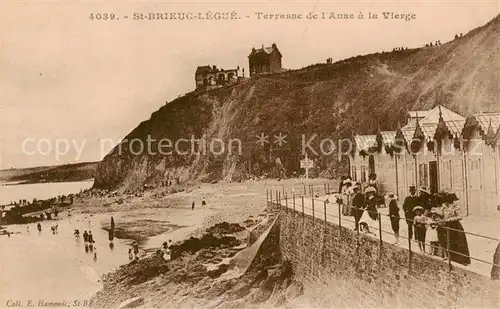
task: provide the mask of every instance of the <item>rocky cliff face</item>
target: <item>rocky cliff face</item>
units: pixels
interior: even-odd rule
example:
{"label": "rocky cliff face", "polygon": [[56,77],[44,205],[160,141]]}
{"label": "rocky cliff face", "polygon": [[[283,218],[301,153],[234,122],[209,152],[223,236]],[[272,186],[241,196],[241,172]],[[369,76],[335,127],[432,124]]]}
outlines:
{"label": "rocky cliff face", "polygon": [[[272,75],[258,76],[234,86],[200,93],[190,93],[162,107],[127,136],[122,144],[114,148],[97,167],[95,187],[128,188],[165,181],[182,182],[189,179],[214,180],[236,180],[253,175],[257,176],[281,170],[288,174],[298,171],[303,142],[310,141],[309,156],[316,159],[315,172],[328,176],[345,167],[345,161],[338,160],[334,146],[328,141],[320,143],[322,139],[335,139],[348,136],[353,132],[366,134],[375,133],[378,125],[383,130],[394,130],[399,122],[403,123],[406,111],[412,109],[425,109],[434,106],[436,89],[441,89],[443,94],[441,104],[464,115],[473,113],[499,110],[500,84],[500,18],[498,15],[494,20],[460,38],[439,46],[380,53],[355,57],[332,64],[319,64],[298,70]],[[149,135],[153,152],[140,151],[140,139],[146,149]],[[269,143],[258,144],[256,137],[262,133],[267,134]],[[285,143],[276,143],[278,134],[286,135]],[[192,140],[205,136],[205,146],[200,148],[200,143]],[[164,138],[163,147],[157,142]],[[278,157],[283,167],[275,162]],[[158,153],[161,147],[164,153]]]}

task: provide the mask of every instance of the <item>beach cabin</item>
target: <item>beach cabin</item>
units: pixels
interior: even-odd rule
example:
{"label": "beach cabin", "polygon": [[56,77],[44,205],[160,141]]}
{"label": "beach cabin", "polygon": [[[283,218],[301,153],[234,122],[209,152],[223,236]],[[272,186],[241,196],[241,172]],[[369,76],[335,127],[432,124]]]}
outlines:
{"label": "beach cabin", "polygon": [[393,131],[380,131],[374,135],[354,135],[355,148],[350,157],[351,176],[357,181],[366,182],[370,173],[375,172],[382,192],[394,191],[402,201],[408,195],[410,186],[420,187],[425,186],[434,194],[443,189],[456,193],[459,198],[458,204],[468,215],[500,216],[500,113],[482,113],[466,118],[437,103],[432,109],[423,111],[408,111],[406,126]]}
{"label": "beach cabin", "polygon": [[464,162],[466,169],[466,177],[468,213],[480,215],[499,215],[498,206],[500,203],[500,166],[499,151],[500,153],[499,141],[500,113],[483,113],[473,115],[466,120],[462,131]]}

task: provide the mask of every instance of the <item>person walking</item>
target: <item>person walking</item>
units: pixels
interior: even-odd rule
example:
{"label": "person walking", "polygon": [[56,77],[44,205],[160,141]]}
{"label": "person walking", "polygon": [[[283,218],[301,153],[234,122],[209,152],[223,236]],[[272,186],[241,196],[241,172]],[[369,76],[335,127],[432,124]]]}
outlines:
{"label": "person walking", "polygon": [[393,193],[389,193],[387,197],[390,200],[389,205],[389,214],[391,225],[391,227],[393,231],[395,236],[395,240],[394,244],[399,244],[399,220],[400,222],[399,208],[397,200],[397,196]]}
{"label": "person walking", "polygon": [[139,243],[135,242],[133,244],[133,250],[135,259],[137,260],[138,258],[139,249],[138,244]]}
{"label": "person walking", "polygon": [[195,206],[195,202],[193,200],[191,209],[194,210]]}
{"label": "person walking", "polygon": [[41,224],[39,222],[37,225],[37,229],[40,234],[42,230]]}
{"label": "person walking", "polygon": [[88,234],[86,230],[85,230],[83,234],[83,239],[85,244],[89,243],[88,242]]}
{"label": "person walking", "polygon": [[93,236],[91,231],[89,231],[88,238],[88,239],[89,246],[92,252],[93,249],[93,245],[94,241]]}
{"label": "person walking", "polygon": [[413,209],[417,206],[419,202],[419,198],[416,194],[416,187],[414,186],[410,186],[410,195],[405,198],[403,205],[403,209],[405,214],[405,218],[407,223],[408,229],[408,238],[411,239],[413,238],[413,219],[415,215]]}
{"label": "person walking", "polygon": [[353,209],[353,214],[355,221],[355,226],[354,230],[358,230],[359,228],[359,222],[362,215],[365,202],[365,197],[361,192],[359,186],[355,186],[353,190],[354,191],[354,195],[352,203]]}
{"label": "person walking", "polygon": [[349,179],[348,179],[344,181],[344,184],[342,188],[342,215],[346,216],[350,216],[351,215],[350,202],[350,194],[349,194],[352,183]]}
{"label": "person walking", "polygon": [[115,218],[111,217],[110,224],[111,231],[112,229],[114,232],[115,226],[115,224],[114,219]]}
{"label": "person walking", "polygon": [[371,187],[367,187],[365,191],[365,196],[366,196],[364,208],[362,215],[359,222],[360,230],[367,233],[375,235],[376,234],[370,231],[370,225],[374,223],[378,218],[377,202],[375,196],[376,192],[375,188]]}
{"label": "person walking", "polygon": [[424,208],[420,206],[415,206],[414,209],[415,215],[413,221],[414,219],[414,225],[415,239],[418,243],[420,251],[425,254],[425,241],[427,224],[427,220],[425,216],[424,215]]}

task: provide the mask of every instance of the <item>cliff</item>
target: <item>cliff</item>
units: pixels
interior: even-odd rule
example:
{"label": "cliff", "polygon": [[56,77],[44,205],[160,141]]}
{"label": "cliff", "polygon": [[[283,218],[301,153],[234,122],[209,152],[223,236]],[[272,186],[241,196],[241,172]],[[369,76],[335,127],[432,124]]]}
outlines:
{"label": "cliff", "polygon": [[[132,188],[146,184],[158,184],[167,179],[182,182],[193,179],[210,181],[222,179],[232,181],[254,175],[277,174],[276,158],[280,158],[285,174],[299,172],[302,136],[307,140],[318,134],[311,145],[318,153],[321,138],[333,139],[349,136],[352,131],[366,134],[375,133],[378,125],[383,130],[394,130],[398,122],[403,123],[406,111],[412,109],[425,109],[434,106],[436,89],[442,89],[443,96],[441,104],[463,115],[499,110],[500,82],[500,15],[487,24],[470,32],[462,37],[438,46],[379,53],[351,58],[331,64],[317,64],[304,68],[272,75],[257,76],[233,86],[204,92],[193,92],[166,104],[128,134],[123,143],[112,150],[98,165],[94,186],[104,188]],[[168,139],[173,144],[180,139],[199,138],[206,134],[207,148],[213,139],[218,138],[224,142],[225,149],[215,148],[205,154],[196,154],[198,147],[186,141],[172,154],[149,153],[138,149],[140,143],[127,142],[137,138],[145,143],[149,134],[153,140]],[[335,175],[337,170],[347,165],[338,160],[334,150],[330,155],[316,155],[310,151],[310,157],[318,160],[313,172],[328,176]],[[231,139],[241,139],[241,153],[236,153],[237,144],[232,143],[232,155],[228,150]],[[271,134],[263,147],[255,142],[261,133]],[[286,136],[286,144],[278,145],[275,138],[280,132]],[[323,146],[324,153],[334,149],[327,141]],[[157,143],[152,143],[152,149],[158,149]],[[189,154],[179,154],[187,149]]]}

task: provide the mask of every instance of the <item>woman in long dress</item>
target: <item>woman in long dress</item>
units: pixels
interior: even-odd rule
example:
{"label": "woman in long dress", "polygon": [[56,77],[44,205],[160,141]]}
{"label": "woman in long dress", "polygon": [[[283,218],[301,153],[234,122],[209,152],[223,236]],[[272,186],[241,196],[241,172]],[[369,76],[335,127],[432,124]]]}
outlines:
{"label": "woman in long dress", "polygon": [[367,233],[374,234],[370,229],[376,229],[376,225],[374,223],[377,221],[378,217],[377,202],[375,196],[375,189],[370,187],[365,190],[366,200],[364,209],[361,217],[359,223],[362,231]]}
{"label": "woman in long dress", "polygon": [[446,234],[446,229],[448,229],[450,242],[449,245],[450,251],[449,253],[452,261],[464,265],[468,265],[471,263],[467,239],[464,229],[460,221],[463,217],[463,214],[460,208],[456,203],[458,199],[455,194],[447,194],[443,199],[443,203],[441,209],[442,215],[441,226],[443,226],[445,235],[441,231],[440,241],[444,248],[448,246]]}

